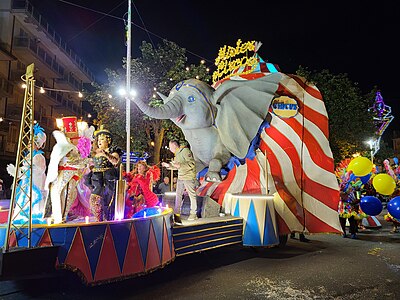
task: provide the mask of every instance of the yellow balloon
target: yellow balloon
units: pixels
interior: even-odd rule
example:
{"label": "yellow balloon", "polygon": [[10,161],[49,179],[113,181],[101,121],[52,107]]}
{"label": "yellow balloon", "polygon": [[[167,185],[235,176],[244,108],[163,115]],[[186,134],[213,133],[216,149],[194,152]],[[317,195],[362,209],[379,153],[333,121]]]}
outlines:
{"label": "yellow balloon", "polygon": [[354,176],[358,176],[362,177],[365,176],[371,172],[373,167],[372,163],[368,158],[364,157],[357,157],[353,159],[352,159],[349,164],[347,168],[347,171],[353,171]]}
{"label": "yellow balloon", "polygon": [[394,191],[396,187],[396,183],[392,177],[390,175],[386,174],[378,174],[373,178],[373,182],[372,182],[374,187],[377,192],[383,195],[391,195]]}

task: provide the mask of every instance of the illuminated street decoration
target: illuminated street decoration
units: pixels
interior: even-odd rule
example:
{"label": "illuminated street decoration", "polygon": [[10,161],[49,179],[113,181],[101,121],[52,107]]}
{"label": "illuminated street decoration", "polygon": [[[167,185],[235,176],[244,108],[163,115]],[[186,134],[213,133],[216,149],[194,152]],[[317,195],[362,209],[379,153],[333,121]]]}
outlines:
{"label": "illuminated street decoration", "polygon": [[[217,66],[217,70],[213,73],[212,78],[214,83],[221,79],[230,77],[235,75],[239,75],[234,71],[241,67],[245,67],[245,71],[241,72],[242,75],[252,73],[255,69],[258,63],[257,57],[254,54],[251,58],[247,56],[248,50],[256,53],[259,48],[261,44],[254,41],[250,41],[244,43],[239,39],[236,44],[236,47],[228,46],[224,46],[219,49],[218,56],[215,61],[215,65]],[[242,58],[237,56],[241,54],[246,54]]]}
{"label": "illuminated street decoration", "polygon": [[371,148],[372,155],[374,155],[379,151],[380,147],[380,141],[383,134],[391,122],[393,121],[394,117],[391,113],[391,107],[385,104],[382,97],[381,93],[377,90],[375,101],[373,106],[368,110],[373,112],[373,117],[374,123],[377,129],[375,133],[376,137],[370,144]]}

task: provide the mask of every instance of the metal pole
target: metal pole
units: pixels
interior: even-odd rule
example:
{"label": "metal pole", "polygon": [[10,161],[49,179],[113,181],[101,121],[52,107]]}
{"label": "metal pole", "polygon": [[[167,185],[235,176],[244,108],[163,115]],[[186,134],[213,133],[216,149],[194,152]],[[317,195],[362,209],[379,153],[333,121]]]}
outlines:
{"label": "metal pole", "polygon": [[369,144],[370,144],[371,161],[373,165],[374,157],[373,144],[372,140]]}
{"label": "metal pole", "polygon": [[265,194],[268,195],[269,193],[268,184],[269,186],[268,177],[268,161],[267,152],[266,149],[264,153],[265,155],[265,176],[266,190]]}
{"label": "metal pole", "polygon": [[130,172],[130,116],[130,86],[131,64],[131,0],[128,0],[128,8],[127,41],[127,47],[126,70],[126,94],[127,92],[126,101],[126,130],[127,134],[126,149],[126,172]]}
{"label": "metal pole", "polygon": [[371,159],[372,165],[374,162],[374,154],[372,149],[371,151]]}
{"label": "metal pole", "polygon": [[170,171],[171,175],[169,176],[171,176],[170,181],[170,190],[172,193],[173,189],[173,181],[174,171],[172,168]]}

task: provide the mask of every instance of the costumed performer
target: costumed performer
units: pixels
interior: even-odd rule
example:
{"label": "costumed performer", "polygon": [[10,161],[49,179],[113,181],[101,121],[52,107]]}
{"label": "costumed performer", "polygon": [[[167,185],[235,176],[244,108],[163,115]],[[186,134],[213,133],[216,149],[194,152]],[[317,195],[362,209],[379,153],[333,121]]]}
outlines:
{"label": "costumed performer", "polygon": [[390,233],[398,233],[399,231],[400,224],[400,220],[399,220],[395,218],[389,213],[388,213],[384,215],[384,220],[392,223],[392,231],[391,229]]}
{"label": "costumed performer", "polygon": [[62,129],[66,132],[58,131],[53,131],[53,135],[56,141],[51,154],[46,181],[45,188],[49,190],[50,201],[47,200],[47,207],[51,203],[52,216],[54,220],[54,224],[58,224],[66,221],[69,211],[77,196],[77,185],[84,171],[88,164],[89,159],[82,157],[76,145],[79,141],[76,117],[62,117],[63,125]]}
{"label": "costumed performer", "polygon": [[145,161],[139,161],[132,172],[124,174],[126,180],[128,185],[127,194],[125,214],[125,218],[131,218],[133,214],[147,207],[152,207],[156,206],[160,202],[157,196],[152,190],[153,181],[157,181],[160,177],[160,169],[156,165],[149,167]]}
{"label": "costumed performer", "polygon": [[[73,203],[69,212],[68,219],[73,219],[81,217],[85,217],[91,215],[90,208],[90,199],[91,191],[89,187],[91,185],[87,183],[87,176],[91,171],[90,166],[91,168],[90,159],[89,162],[86,166],[82,172],[82,179],[78,181],[77,188],[77,195],[75,200]],[[93,126],[88,127],[88,124],[85,122],[79,122],[78,125],[79,140],[78,141],[77,148],[82,158],[84,159],[89,157],[91,153],[92,143],[94,139],[93,135],[95,130]]]}
{"label": "costumed performer", "polygon": [[338,208],[339,218],[340,222],[343,232],[343,237],[345,238],[347,237],[346,230],[346,222],[348,219],[350,227],[349,226],[350,237],[353,239],[358,239],[356,234],[358,230],[358,221],[368,216],[361,210],[360,205],[360,199],[358,195],[359,194],[351,185],[345,191],[341,190],[340,193],[340,198]]}
{"label": "costumed performer", "polygon": [[94,150],[92,154],[93,164],[92,173],[89,175],[91,180],[91,189],[92,193],[90,197],[90,205],[91,211],[96,221],[111,220],[113,219],[114,211],[114,207],[113,203],[115,198],[116,182],[118,179],[118,172],[117,167],[120,161],[120,155],[121,151],[116,147],[112,146],[113,138],[112,134],[108,130],[101,126],[99,130],[95,132]]}
{"label": "costumed performer", "polygon": [[[32,173],[28,162],[24,161],[22,168],[22,172],[26,172],[18,183],[16,190],[16,197],[15,197],[17,204],[14,209],[14,222],[27,222],[29,215],[29,200],[27,196],[29,193],[29,180],[32,175],[32,223],[44,223],[43,217],[45,204],[46,194],[47,194],[44,188],[46,177],[46,161],[42,150],[39,150],[45,145],[46,139],[46,135],[43,128],[38,125],[40,124],[34,124],[34,131],[33,155],[32,162]],[[11,176],[15,176],[15,166],[12,164],[9,164],[6,169]],[[30,156],[30,152],[25,155],[29,161]]]}

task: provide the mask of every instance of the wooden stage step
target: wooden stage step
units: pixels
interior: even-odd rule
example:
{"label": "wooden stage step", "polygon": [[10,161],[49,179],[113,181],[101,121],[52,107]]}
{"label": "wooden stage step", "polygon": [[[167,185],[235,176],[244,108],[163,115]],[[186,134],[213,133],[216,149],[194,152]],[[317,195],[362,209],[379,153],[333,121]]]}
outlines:
{"label": "wooden stage step", "polygon": [[243,218],[230,216],[223,216],[225,217],[202,218],[192,221],[183,220],[183,225],[175,225],[172,231],[173,239],[176,255],[179,256],[203,251],[234,244],[242,243],[243,233]]}

